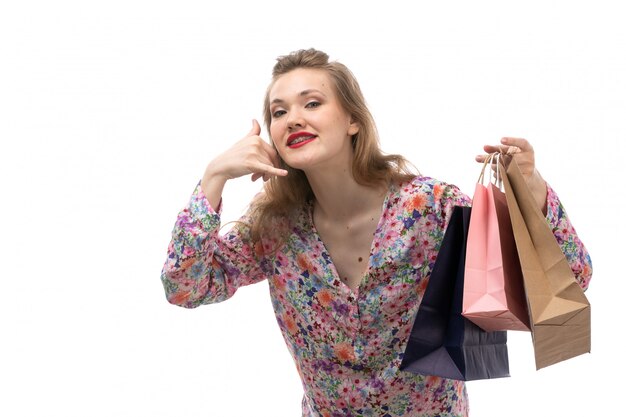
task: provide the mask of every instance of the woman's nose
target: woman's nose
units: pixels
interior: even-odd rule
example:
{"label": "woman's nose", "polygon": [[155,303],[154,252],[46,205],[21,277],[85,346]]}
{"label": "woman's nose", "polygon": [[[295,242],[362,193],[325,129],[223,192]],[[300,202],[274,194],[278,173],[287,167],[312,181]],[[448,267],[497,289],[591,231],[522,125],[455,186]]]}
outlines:
{"label": "woman's nose", "polygon": [[288,129],[291,130],[298,129],[304,127],[305,123],[304,120],[299,111],[295,110],[296,111],[293,110],[287,114],[289,115],[288,122]]}

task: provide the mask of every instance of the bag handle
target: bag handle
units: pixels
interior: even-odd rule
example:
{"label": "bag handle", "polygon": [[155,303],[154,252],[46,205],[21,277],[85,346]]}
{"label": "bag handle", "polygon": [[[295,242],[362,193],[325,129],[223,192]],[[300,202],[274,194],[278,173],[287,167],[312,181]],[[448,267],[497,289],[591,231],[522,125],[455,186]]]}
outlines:
{"label": "bag handle", "polygon": [[496,168],[495,182],[494,184],[499,189],[504,192],[504,188],[502,176],[502,172],[500,168],[501,166],[501,159],[502,155],[501,152],[496,152],[494,156]]}
{"label": "bag handle", "polygon": [[[503,190],[503,186],[500,168],[501,158],[501,152],[495,152],[487,155],[477,182],[484,185],[485,175],[485,171],[488,165],[490,166],[489,171],[489,176],[488,183],[493,184],[501,190]],[[493,165],[495,162],[495,179],[494,176],[494,172]]]}
{"label": "bag handle", "polygon": [[[483,163],[483,166],[477,182],[478,183],[483,184],[485,175],[485,171],[488,164],[491,164],[494,154],[492,153],[488,154]],[[491,181],[491,176],[490,179]]]}

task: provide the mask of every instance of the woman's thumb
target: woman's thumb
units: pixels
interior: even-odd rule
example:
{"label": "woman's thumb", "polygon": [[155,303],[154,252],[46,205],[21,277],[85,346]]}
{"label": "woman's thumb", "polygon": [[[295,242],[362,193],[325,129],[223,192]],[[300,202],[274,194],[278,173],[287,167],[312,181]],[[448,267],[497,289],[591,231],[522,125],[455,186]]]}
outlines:
{"label": "woman's thumb", "polygon": [[252,127],[250,131],[247,136],[256,136],[260,135],[261,131],[260,125],[256,119],[253,119],[252,122]]}

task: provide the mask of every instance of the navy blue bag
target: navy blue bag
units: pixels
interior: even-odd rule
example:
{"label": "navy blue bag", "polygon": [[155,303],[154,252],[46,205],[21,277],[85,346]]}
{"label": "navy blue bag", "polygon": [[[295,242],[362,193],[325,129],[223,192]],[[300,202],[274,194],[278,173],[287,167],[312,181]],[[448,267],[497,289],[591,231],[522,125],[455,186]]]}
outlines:
{"label": "navy blue bag", "polygon": [[471,208],[456,206],[453,211],[420,306],[418,310],[400,368],[402,370],[417,374],[437,376],[464,381],[496,378],[509,376],[507,341],[507,333],[503,331],[486,332],[462,316],[464,266],[465,262],[465,251]]}

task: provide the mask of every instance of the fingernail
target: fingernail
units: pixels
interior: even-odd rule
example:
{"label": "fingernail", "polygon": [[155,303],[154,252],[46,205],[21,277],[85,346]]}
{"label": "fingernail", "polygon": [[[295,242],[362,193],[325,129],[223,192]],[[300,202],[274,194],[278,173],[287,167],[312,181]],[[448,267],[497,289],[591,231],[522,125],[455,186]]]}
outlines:
{"label": "fingernail", "polygon": [[509,143],[509,139],[507,138],[502,138],[501,142],[504,144],[505,144]]}

